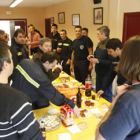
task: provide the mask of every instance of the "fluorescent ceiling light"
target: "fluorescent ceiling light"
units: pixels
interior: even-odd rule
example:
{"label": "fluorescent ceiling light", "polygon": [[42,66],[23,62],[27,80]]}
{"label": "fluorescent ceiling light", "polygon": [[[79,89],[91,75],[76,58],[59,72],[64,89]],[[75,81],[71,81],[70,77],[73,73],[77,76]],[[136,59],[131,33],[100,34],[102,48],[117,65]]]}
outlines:
{"label": "fluorescent ceiling light", "polygon": [[11,9],[12,8],[16,6],[24,0],[14,0],[10,5]]}

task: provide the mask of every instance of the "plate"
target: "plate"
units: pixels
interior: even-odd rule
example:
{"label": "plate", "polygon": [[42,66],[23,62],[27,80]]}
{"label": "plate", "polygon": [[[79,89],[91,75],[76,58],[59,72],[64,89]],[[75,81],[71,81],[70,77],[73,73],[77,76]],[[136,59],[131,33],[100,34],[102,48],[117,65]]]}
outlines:
{"label": "plate", "polygon": [[[72,96],[70,99],[75,103],[76,103],[76,96]],[[82,97],[81,99],[83,104],[84,98]]]}
{"label": "plate", "polygon": [[[81,119],[86,119],[92,117],[93,114],[87,109],[80,109],[80,117],[77,117]],[[81,111],[83,111],[86,110],[84,113],[85,117],[82,117],[81,115]]]}
{"label": "plate", "polygon": [[[86,107],[91,108],[98,107],[99,105],[99,103],[97,101],[93,100],[87,100],[83,102]],[[92,106],[90,106],[92,105],[88,106],[84,103],[88,101],[92,103],[94,103],[94,105]]]}
{"label": "plate", "polygon": [[51,131],[56,129],[60,127],[61,123],[60,117],[59,119],[56,115],[45,115],[47,116],[43,116],[36,120],[39,122],[40,125],[42,120],[43,122],[44,120],[45,126],[46,131]]}
{"label": "plate", "polygon": [[[72,96],[76,96],[76,95],[78,92],[78,88],[76,87],[72,87],[74,88],[61,88],[57,90],[62,94],[64,94],[67,98],[71,98]],[[84,95],[84,93],[81,89],[81,94]]]}

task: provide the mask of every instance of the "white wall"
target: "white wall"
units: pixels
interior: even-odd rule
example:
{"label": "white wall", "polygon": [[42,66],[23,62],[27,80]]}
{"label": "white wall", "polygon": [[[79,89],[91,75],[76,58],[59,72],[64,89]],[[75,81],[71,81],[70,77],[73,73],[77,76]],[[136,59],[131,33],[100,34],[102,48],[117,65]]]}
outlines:
{"label": "white wall", "polygon": [[110,0],[109,11],[109,22],[108,26],[110,27],[111,33],[111,37],[117,37],[121,40],[122,40],[123,28],[123,19],[124,13],[131,12],[140,12],[140,0]]}

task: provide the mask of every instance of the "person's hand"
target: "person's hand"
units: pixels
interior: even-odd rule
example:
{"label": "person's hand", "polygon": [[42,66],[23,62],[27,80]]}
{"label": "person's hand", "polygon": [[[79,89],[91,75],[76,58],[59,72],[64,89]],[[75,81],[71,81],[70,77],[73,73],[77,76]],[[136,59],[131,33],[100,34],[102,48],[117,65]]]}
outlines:
{"label": "person's hand", "polygon": [[100,97],[104,92],[103,90],[99,90],[97,94],[97,95],[99,99]]}
{"label": "person's hand", "polygon": [[56,49],[51,50],[55,53],[56,53]]}
{"label": "person's hand", "polygon": [[91,64],[90,63],[88,70],[91,71],[93,69],[93,65]]}
{"label": "person's hand", "polygon": [[94,58],[94,56],[92,55],[88,55],[87,59],[90,61],[90,59]]}
{"label": "person's hand", "polygon": [[79,117],[80,115],[80,111],[76,105],[75,104],[74,110],[73,108],[75,116]]}
{"label": "person's hand", "polygon": [[61,52],[61,48],[57,48],[57,52],[60,53]]}
{"label": "person's hand", "polygon": [[93,62],[91,63],[95,64],[99,61],[98,60],[97,58],[90,58],[90,62]]}
{"label": "person's hand", "polygon": [[75,66],[71,65],[70,67],[70,71],[73,71],[75,69],[73,67]]}
{"label": "person's hand", "polygon": [[117,92],[119,96],[125,93],[131,86],[132,85],[123,84],[125,85],[118,86],[117,88]]}
{"label": "person's hand", "polygon": [[66,63],[66,65],[69,65],[70,63],[70,59],[68,59]]}
{"label": "person's hand", "polygon": [[60,68],[62,71],[62,67],[59,62],[57,65],[57,68]]}

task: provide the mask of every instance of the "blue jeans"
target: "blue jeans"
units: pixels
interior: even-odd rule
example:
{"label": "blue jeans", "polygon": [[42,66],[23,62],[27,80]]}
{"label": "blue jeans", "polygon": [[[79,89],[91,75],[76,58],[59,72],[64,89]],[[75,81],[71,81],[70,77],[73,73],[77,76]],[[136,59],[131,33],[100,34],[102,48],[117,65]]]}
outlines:
{"label": "blue jeans", "polygon": [[[96,74],[96,93],[100,90],[102,89],[103,85],[107,80],[107,75],[100,75]],[[110,102],[112,102],[112,93],[111,88],[112,90],[112,85],[110,85],[102,95],[102,97],[109,101]]]}

